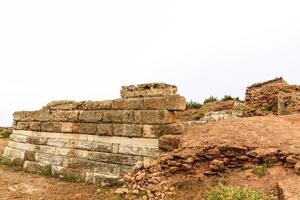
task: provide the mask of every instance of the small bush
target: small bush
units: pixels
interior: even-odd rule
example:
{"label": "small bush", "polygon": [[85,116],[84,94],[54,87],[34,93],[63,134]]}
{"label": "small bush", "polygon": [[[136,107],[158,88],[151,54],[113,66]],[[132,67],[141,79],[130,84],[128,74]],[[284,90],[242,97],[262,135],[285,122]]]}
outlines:
{"label": "small bush", "polygon": [[195,102],[191,100],[191,101],[186,103],[186,108],[189,109],[197,109],[201,108],[202,105],[200,103],[196,102]]}
{"label": "small bush", "polygon": [[210,97],[204,100],[204,103],[206,103],[218,101],[217,97],[210,96]]}
{"label": "small bush", "polygon": [[3,138],[7,138],[13,133],[6,131],[2,132],[0,132],[0,138],[3,137]]}
{"label": "small bush", "polygon": [[112,186],[111,186],[107,184],[103,185],[101,185],[100,188],[101,192],[107,193],[106,192],[110,191]]}
{"label": "small bush", "polygon": [[229,95],[224,95],[224,97],[220,100],[224,101],[233,100],[234,98]]}
{"label": "small bush", "polygon": [[206,197],[205,199],[208,200],[274,200],[274,198],[270,196],[264,194],[258,191],[253,190],[247,187],[242,188],[242,187],[227,186],[223,185],[219,185],[214,187],[213,187],[207,192]]}
{"label": "small bush", "polygon": [[194,120],[198,120],[202,119],[205,115],[202,113],[198,113],[194,115],[193,115],[192,119]]}
{"label": "small bush", "polygon": [[44,176],[48,177],[52,176],[52,167],[50,165],[46,165],[48,166],[43,167],[41,171],[41,174]]}
{"label": "small bush", "polygon": [[265,176],[267,172],[269,165],[268,163],[263,163],[265,164],[258,165],[253,167],[252,170],[253,173],[260,177]]}
{"label": "small bush", "polygon": [[265,108],[267,112],[272,112],[273,108],[273,107],[274,106],[270,105]]}
{"label": "small bush", "polygon": [[64,174],[62,179],[65,181],[70,182],[76,182],[76,177],[74,175],[68,174]]}
{"label": "small bush", "polygon": [[0,156],[0,164],[3,165],[10,166],[11,164],[11,160],[2,156],[1,154]]}

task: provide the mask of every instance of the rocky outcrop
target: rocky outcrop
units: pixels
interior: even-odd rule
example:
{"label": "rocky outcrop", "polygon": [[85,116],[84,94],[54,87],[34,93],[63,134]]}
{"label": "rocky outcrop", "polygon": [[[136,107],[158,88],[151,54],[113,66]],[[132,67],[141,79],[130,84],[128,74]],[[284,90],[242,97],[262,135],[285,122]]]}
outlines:
{"label": "rocky outcrop", "polygon": [[136,162],[151,158],[159,152],[158,140],[161,136],[171,134],[179,134],[183,132],[183,127],[179,124],[175,123],[174,112],[184,110],[186,105],[185,98],[176,94],[177,88],[166,84],[146,84],[135,86],[123,87],[121,91],[122,99],[103,101],[84,101],[80,102],[72,101],[53,101],[39,111],[23,111],[14,113],[14,129],[13,133],[10,137],[10,141],[4,151],[4,156],[8,158],[15,164],[22,165],[27,172],[42,173],[46,170],[50,170],[54,176],[62,177],[67,176],[73,176],[82,181],[97,183],[103,181],[115,179],[119,180]]}

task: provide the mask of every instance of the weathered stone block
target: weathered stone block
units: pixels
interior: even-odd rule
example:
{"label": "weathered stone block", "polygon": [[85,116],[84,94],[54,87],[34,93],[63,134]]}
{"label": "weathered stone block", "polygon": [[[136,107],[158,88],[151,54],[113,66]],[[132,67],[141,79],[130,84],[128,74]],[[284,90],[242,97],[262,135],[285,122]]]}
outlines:
{"label": "weathered stone block", "polygon": [[27,151],[35,151],[36,147],[36,146],[31,144],[25,143],[20,143],[12,141],[8,141],[10,142],[6,145],[9,147],[16,149]]}
{"label": "weathered stone block", "polygon": [[132,98],[130,99],[117,99],[112,101],[112,109],[117,110],[142,110],[144,107],[144,99],[142,98]]}
{"label": "weathered stone block", "polygon": [[112,101],[108,100],[106,101],[88,101],[82,102],[78,108],[78,109],[83,110],[109,110],[111,109]]}
{"label": "weathered stone block", "polygon": [[144,124],[166,124],[175,122],[175,118],[174,113],[166,110],[141,110],[139,111],[135,111],[135,118],[136,120],[141,119],[141,122]]}
{"label": "weathered stone block", "polygon": [[28,136],[13,134],[11,134],[10,137],[11,140],[15,142],[24,143],[26,143],[28,140]]}
{"label": "weathered stone block", "polygon": [[75,111],[61,110],[54,110],[56,111],[51,111],[50,118],[49,122],[50,121],[59,122],[77,122],[79,119],[79,111]]}
{"label": "weathered stone block", "polygon": [[119,148],[119,153],[122,154],[135,155],[144,156],[153,157],[157,155],[159,151],[158,147],[141,146],[137,145],[120,145]]}
{"label": "weathered stone block", "polygon": [[42,109],[43,110],[35,111],[24,111],[16,112],[13,114],[14,118],[14,121],[30,122],[35,121],[49,121],[50,117],[50,114],[48,110]]}
{"label": "weathered stone block", "polygon": [[59,122],[43,122],[41,125],[41,131],[50,132],[61,132],[61,123]]}
{"label": "weathered stone block", "polygon": [[73,133],[91,134],[96,134],[97,132],[97,126],[99,125],[92,123],[74,123],[73,128]]}
{"label": "weathered stone block", "polygon": [[109,136],[113,135],[113,124],[99,124],[98,123],[97,128],[96,134],[98,135],[102,135]]}
{"label": "weathered stone block", "polygon": [[41,122],[16,122],[13,127],[14,129],[19,130],[27,130],[40,131],[41,127]]}
{"label": "weathered stone block", "polygon": [[44,168],[45,169],[47,167],[49,167],[49,165],[41,163],[34,162],[30,161],[25,161],[23,167],[24,171],[32,173],[37,173],[41,174]]}
{"label": "weathered stone block", "polygon": [[119,136],[136,137],[142,137],[142,125],[128,124],[114,124],[113,127],[113,133],[115,136]]}
{"label": "weathered stone block", "polygon": [[127,98],[146,97],[161,96],[168,95],[172,95],[176,94],[177,90],[177,87],[172,85],[170,85],[163,83],[150,83],[146,84],[142,84],[135,86],[134,85],[128,86],[122,86],[121,93],[121,97],[123,98]]}
{"label": "weathered stone block", "polygon": [[74,123],[70,122],[62,122],[61,125],[61,132],[66,133],[71,133],[73,130]]}
{"label": "weathered stone block", "polygon": [[49,103],[48,103],[46,107],[51,110],[73,110],[77,109],[78,103],[79,102],[74,101],[70,101],[63,100],[59,101],[53,101]]}
{"label": "weathered stone block", "polygon": [[95,152],[89,151],[89,153],[88,151],[85,158],[86,158],[89,160],[100,162],[118,164],[131,165],[135,165],[136,162],[140,160],[144,160],[142,156],[129,155],[119,154],[115,154],[99,152]]}
{"label": "weathered stone block", "polygon": [[25,151],[23,150],[15,149],[8,146],[6,146],[4,150],[3,156],[7,158],[21,158],[19,159],[24,160],[25,156]]}
{"label": "weathered stone block", "polygon": [[47,138],[41,137],[32,136],[28,136],[28,142],[29,144],[40,145],[45,145],[47,142]]}
{"label": "weathered stone block", "polygon": [[113,110],[109,111],[104,111],[103,114],[103,122],[110,123],[134,123],[134,111],[132,110]]}
{"label": "weathered stone block", "polygon": [[90,110],[92,111],[81,111],[79,115],[79,121],[82,122],[93,122],[97,123],[98,122],[102,122],[103,118],[103,111],[101,111],[97,110],[99,111],[92,110],[94,111]]}
{"label": "weathered stone block", "polygon": [[186,108],[186,101],[184,97],[179,95],[167,95],[169,96],[158,97],[154,97],[144,98],[144,104],[143,109],[146,110],[163,110],[176,111],[185,110]]}
{"label": "weathered stone block", "polygon": [[26,151],[25,154],[25,160],[30,161],[36,162],[37,160],[37,153],[36,153],[33,151]]}
{"label": "weathered stone block", "polygon": [[41,163],[50,165],[61,166],[63,162],[63,158],[62,156],[50,154],[38,153],[37,160],[38,163]]}

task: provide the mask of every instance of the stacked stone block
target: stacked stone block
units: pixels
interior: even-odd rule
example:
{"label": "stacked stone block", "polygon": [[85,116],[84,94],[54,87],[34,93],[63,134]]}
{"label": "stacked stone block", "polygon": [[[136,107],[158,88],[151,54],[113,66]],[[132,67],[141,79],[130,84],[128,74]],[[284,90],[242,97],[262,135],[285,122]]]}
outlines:
{"label": "stacked stone block", "polygon": [[121,94],[123,98],[114,100],[104,101],[84,101],[80,102],[70,101],[54,101],[48,104],[40,110],[36,111],[29,111],[15,112],[14,115],[13,133],[10,138],[11,139],[4,151],[4,156],[12,160],[12,164],[22,165],[25,171],[37,173],[43,173],[43,171],[51,169],[52,175],[61,177],[68,176],[73,176],[80,180],[94,183],[114,179],[120,179],[122,175],[128,171],[138,161],[151,158],[159,153],[158,144],[159,137],[168,134],[179,134],[183,132],[183,125],[175,123],[174,112],[185,109],[185,98],[176,94],[177,90],[175,86],[155,83],[132,86],[122,87]]}

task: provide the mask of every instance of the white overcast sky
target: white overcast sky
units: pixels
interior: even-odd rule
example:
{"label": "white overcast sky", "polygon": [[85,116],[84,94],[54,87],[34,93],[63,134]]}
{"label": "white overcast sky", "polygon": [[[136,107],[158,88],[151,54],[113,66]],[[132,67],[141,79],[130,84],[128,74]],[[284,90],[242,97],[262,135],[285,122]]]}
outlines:
{"label": "white overcast sky", "polygon": [[118,98],[121,85],[151,82],[164,82],[178,85],[179,93],[190,99],[201,101],[210,95],[221,97],[225,94],[243,97],[247,85],[281,76],[291,83],[300,85],[300,0],[253,0],[249,1],[241,0],[197,0],[193,1],[185,0],[180,1],[172,0],[95,0],[70,1],[64,0],[0,0],[0,67],[1,71],[0,86],[0,125],[11,125],[13,112],[19,110],[31,110],[38,109],[50,101],[55,99],[98,100]]}

